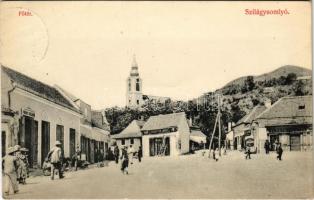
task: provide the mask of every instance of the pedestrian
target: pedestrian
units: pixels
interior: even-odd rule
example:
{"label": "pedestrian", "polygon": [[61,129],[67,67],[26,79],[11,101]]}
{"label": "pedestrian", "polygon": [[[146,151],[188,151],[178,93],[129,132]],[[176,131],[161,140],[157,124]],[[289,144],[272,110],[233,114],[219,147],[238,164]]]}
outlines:
{"label": "pedestrian", "polygon": [[75,170],[76,172],[78,168],[78,163],[81,157],[81,152],[78,144],[76,150],[76,151],[74,155],[73,156]]}
{"label": "pedestrian", "polygon": [[246,148],[245,155],[246,153],[245,159],[251,159],[251,156],[250,158],[251,152],[250,147],[247,146]]}
{"label": "pedestrian", "polygon": [[266,140],[264,146],[266,154],[269,154],[270,146],[270,144],[268,140]]}
{"label": "pedestrian", "polygon": [[127,152],[129,156],[130,165],[131,164],[133,164],[133,160],[134,152],[135,152],[133,147],[131,144],[130,147]]}
{"label": "pedestrian", "polygon": [[55,145],[50,151],[48,154],[48,159],[50,159],[51,165],[51,180],[54,180],[54,172],[56,168],[58,170],[58,174],[60,179],[64,178],[62,170],[62,152],[61,145],[60,141],[56,141]]}
{"label": "pedestrian", "polygon": [[9,195],[10,193],[11,188],[12,188],[14,193],[16,193],[20,190],[18,189],[17,176],[17,159],[14,155],[15,150],[14,147],[9,147],[8,150],[7,155],[2,158],[2,167],[4,174],[4,191],[5,195]]}
{"label": "pedestrian", "polygon": [[276,151],[277,153],[277,158],[280,162],[282,160],[283,148],[282,150],[281,143],[278,143]]}
{"label": "pedestrian", "polygon": [[29,150],[26,148],[21,148],[21,150],[20,150],[23,156],[23,160],[25,164],[26,168],[26,177],[29,178],[29,169],[28,154]]}
{"label": "pedestrian", "polygon": [[217,163],[218,159],[219,152],[217,147],[214,151],[213,149],[213,158]]}
{"label": "pedestrian", "polygon": [[126,146],[122,149],[121,156],[121,170],[123,174],[128,174],[128,173],[129,157],[127,152],[127,148]]}
{"label": "pedestrian", "polygon": [[28,169],[27,171],[28,165],[28,160],[26,155],[25,157],[25,152],[29,151],[25,148],[22,148],[18,145],[17,145],[13,148],[15,148],[15,155],[17,159],[17,178],[20,184],[26,184],[26,179],[28,176]]}
{"label": "pedestrian", "polygon": [[143,155],[142,151],[142,147],[140,146],[139,145],[138,154],[138,159],[140,163],[141,161],[141,159]]}
{"label": "pedestrian", "polygon": [[119,157],[120,151],[119,153],[119,149],[117,145],[115,145],[114,150],[114,156],[116,164],[118,164]]}

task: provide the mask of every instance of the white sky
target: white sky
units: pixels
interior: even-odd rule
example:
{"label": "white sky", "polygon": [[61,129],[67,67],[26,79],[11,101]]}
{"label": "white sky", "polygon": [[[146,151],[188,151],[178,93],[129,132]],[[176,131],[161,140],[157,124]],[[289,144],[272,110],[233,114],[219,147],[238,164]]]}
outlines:
{"label": "white sky", "polygon": [[[116,105],[125,106],[126,80],[131,68],[132,55],[136,54],[140,75],[143,80],[143,90],[145,94],[164,96],[186,100],[200,95],[205,92],[217,89],[236,78],[247,75],[257,75],[268,72],[287,64],[311,68],[311,9],[310,2],[148,2],[1,2],[0,43],[1,47],[0,58],[2,64],[40,80],[51,85],[57,84],[88,103],[95,109]],[[288,9],[290,15],[278,16],[253,16],[245,15],[244,9]],[[18,16],[19,11],[29,10],[33,16]]]}

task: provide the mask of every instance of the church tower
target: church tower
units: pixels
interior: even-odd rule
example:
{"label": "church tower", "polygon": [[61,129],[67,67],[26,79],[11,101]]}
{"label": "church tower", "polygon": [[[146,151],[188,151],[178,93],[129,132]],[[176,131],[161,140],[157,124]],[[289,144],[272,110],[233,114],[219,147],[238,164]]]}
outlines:
{"label": "church tower", "polygon": [[136,61],[135,54],[133,57],[132,67],[131,68],[130,75],[127,79],[127,84],[126,99],[126,103],[127,107],[133,108],[137,108],[141,106],[143,103],[142,84],[142,80],[139,75],[137,62]]}

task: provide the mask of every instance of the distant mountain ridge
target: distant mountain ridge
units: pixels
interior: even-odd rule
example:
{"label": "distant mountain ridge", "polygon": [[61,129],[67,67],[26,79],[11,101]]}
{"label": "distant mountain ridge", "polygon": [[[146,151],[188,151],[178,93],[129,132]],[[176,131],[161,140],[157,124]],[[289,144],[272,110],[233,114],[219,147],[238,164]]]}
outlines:
{"label": "distant mountain ridge", "polygon": [[[257,81],[262,81],[269,80],[273,78],[278,78],[281,76],[286,76],[290,73],[295,73],[297,77],[304,76],[312,76],[312,70],[305,68],[297,66],[290,65],[287,65],[280,67],[268,73],[265,73],[261,75],[256,76],[252,76],[254,77],[254,81],[259,82]],[[231,81],[221,88],[222,89],[231,85],[242,84],[244,83],[248,76],[244,76]]]}

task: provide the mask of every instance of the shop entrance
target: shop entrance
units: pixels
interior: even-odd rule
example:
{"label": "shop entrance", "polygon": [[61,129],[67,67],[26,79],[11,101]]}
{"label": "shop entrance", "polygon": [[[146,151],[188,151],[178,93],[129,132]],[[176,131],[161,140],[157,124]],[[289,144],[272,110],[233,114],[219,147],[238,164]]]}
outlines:
{"label": "shop entrance", "polygon": [[162,155],[169,156],[170,154],[170,138],[168,137],[164,137],[166,138],[151,138],[149,139],[150,151],[150,156],[158,156]]}
{"label": "shop entrance", "polygon": [[290,141],[291,149],[289,150],[294,151],[300,151],[301,149],[301,144],[300,135],[291,135],[290,137]]}

